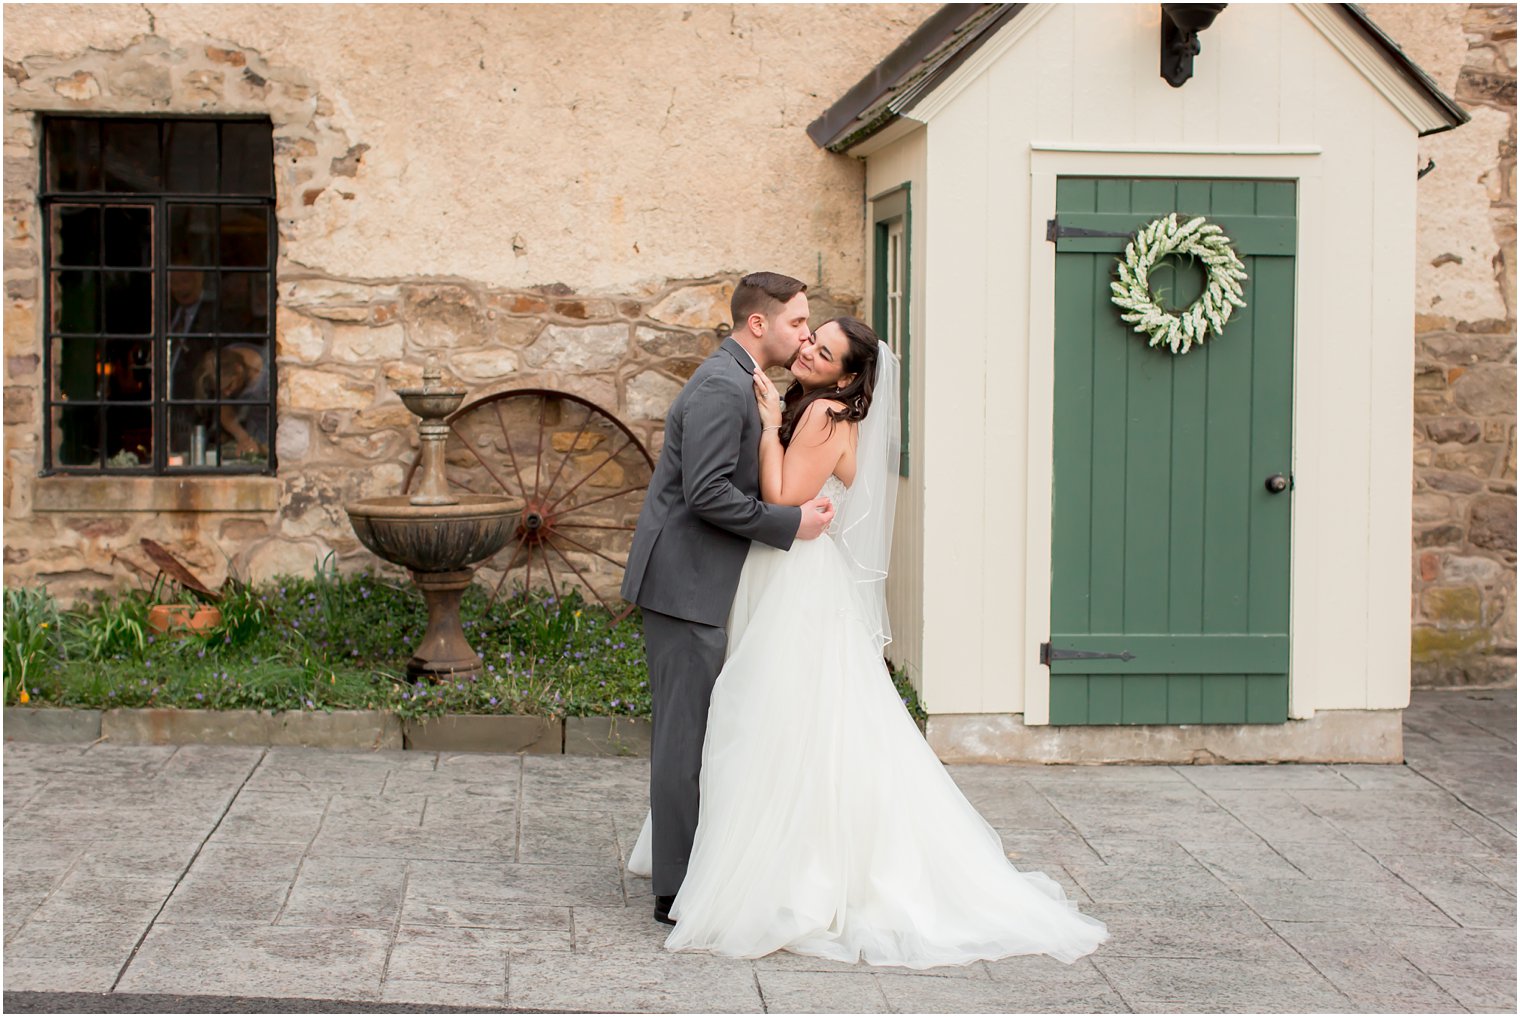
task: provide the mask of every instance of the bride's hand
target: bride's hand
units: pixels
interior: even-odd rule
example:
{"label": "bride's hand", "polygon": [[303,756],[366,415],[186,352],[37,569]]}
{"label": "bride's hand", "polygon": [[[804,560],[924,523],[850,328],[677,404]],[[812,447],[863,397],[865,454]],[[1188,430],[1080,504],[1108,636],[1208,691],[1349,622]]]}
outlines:
{"label": "bride's hand", "polygon": [[766,427],[779,426],[782,421],[782,409],[780,395],[774,385],[765,373],[757,368],[753,373],[754,390],[762,426]]}

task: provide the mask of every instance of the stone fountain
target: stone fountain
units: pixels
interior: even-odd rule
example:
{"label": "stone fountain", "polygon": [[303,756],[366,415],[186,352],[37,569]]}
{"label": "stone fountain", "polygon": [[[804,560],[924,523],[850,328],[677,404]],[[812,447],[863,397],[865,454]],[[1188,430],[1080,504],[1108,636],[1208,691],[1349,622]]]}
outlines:
{"label": "stone fountain", "polygon": [[408,568],[428,607],[428,628],[406,667],[413,679],[478,676],[483,660],[469,645],[460,622],[460,602],[473,577],[474,566],[502,549],[515,533],[522,503],[499,496],[451,493],[444,471],[444,448],[450,429],[444,418],[458,408],[467,393],[462,389],[443,388],[435,359],[428,356],[421,387],[395,390],[406,407],[420,419],[421,457],[414,494],[363,499],[345,506],[353,529],[363,545],[383,559]]}

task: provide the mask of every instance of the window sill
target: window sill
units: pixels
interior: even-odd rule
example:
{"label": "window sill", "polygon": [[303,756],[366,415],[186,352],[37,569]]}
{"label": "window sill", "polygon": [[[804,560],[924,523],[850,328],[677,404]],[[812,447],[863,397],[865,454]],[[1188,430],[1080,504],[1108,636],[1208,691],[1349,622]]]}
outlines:
{"label": "window sill", "polygon": [[278,510],[280,484],[277,478],[266,476],[125,477],[117,476],[56,476],[38,477],[33,488],[33,512],[178,512],[201,513],[224,512],[274,512]]}

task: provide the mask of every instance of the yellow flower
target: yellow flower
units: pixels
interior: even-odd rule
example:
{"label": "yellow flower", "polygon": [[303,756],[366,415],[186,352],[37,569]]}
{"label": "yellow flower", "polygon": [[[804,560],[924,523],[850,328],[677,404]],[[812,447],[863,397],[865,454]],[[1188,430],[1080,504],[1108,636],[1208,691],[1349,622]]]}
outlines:
{"label": "yellow flower", "polygon": [[582,614],[582,610],[577,610],[572,614],[576,619],[580,618]]}
{"label": "yellow flower", "polygon": [[25,704],[31,700],[26,689],[24,687],[20,690],[19,699],[20,703]]}

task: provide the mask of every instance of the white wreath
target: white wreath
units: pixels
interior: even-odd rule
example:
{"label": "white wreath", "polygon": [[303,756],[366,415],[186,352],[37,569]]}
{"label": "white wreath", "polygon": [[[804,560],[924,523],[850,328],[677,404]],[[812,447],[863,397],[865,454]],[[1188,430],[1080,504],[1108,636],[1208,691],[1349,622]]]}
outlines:
{"label": "white wreath", "polygon": [[[1210,333],[1221,334],[1235,307],[1245,307],[1241,285],[1248,277],[1243,264],[1220,227],[1199,216],[1179,226],[1176,212],[1147,224],[1128,245],[1118,267],[1119,280],[1111,283],[1113,303],[1126,310],[1121,319],[1134,325],[1134,331],[1150,335],[1148,346],[1167,345],[1174,354],[1186,354],[1193,344],[1201,344]],[[1203,295],[1184,311],[1172,312],[1163,307],[1150,290],[1148,276],[1156,264],[1173,253],[1199,257],[1207,269],[1207,283]]]}

